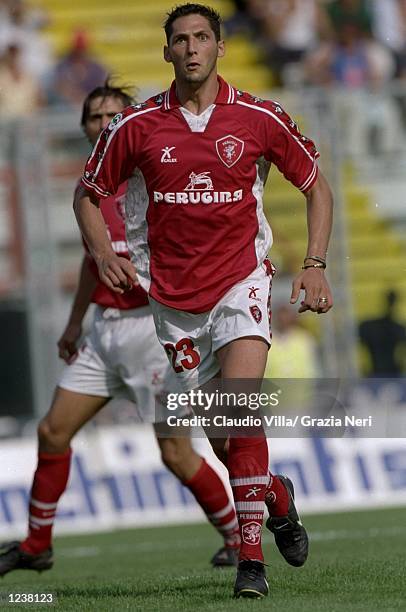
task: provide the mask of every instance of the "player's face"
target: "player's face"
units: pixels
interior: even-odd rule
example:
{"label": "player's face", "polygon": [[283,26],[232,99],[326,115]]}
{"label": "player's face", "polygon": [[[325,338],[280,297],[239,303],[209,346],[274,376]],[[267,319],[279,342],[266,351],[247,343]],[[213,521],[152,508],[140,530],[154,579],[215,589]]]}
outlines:
{"label": "player's face", "polygon": [[91,100],[90,104],[88,117],[84,127],[84,131],[93,147],[96,142],[99,135],[107,126],[115,115],[123,110],[124,106],[120,98],[114,97],[98,97]]}
{"label": "player's face", "polygon": [[173,23],[173,31],[168,44],[164,49],[164,57],[166,61],[173,64],[176,80],[192,84],[202,84],[216,69],[217,58],[224,56],[224,41],[217,42],[213,31],[207,19],[198,14],[177,18]]}

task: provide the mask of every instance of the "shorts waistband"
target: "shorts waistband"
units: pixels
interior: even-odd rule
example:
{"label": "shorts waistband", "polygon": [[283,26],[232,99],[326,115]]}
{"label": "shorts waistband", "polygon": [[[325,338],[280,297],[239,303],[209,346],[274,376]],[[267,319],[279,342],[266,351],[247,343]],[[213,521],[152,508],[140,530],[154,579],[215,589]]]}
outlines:
{"label": "shorts waistband", "polygon": [[139,318],[147,316],[152,314],[151,309],[149,305],[146,305],[131,309],[104,308],[100,306],[96,306],[96,316],[105,319],[120,319],[129,317],[134,318]]}

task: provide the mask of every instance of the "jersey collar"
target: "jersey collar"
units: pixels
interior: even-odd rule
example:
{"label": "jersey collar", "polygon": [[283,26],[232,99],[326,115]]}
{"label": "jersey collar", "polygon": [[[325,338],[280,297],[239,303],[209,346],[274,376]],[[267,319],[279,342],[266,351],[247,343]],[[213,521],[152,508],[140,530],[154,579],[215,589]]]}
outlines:
{"label": "jersey collar", "polygon": [[[237,93],[236,89],[227,83],[223,78],[218,75],[217,77],[219,84],[219,90],[216,98],[213,104],[235,104]],[[176,108],[180,108],[181,104],[177,98],[176,93],[176,85],[174,80],[169,89],[165,92],[162,104],[162,109],[166,111]]]}

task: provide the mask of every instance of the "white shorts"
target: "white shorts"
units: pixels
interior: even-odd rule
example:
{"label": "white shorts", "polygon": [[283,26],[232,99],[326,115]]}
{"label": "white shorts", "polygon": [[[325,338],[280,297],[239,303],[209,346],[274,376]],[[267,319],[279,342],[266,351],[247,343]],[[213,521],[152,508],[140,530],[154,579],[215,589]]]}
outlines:
{"label": "white shorts", "polygon": [[84,339],[77,358],[72,364],[64,368],[59,384],[62,388],[82,394],[104,397],[127,398],[135,403],[141,420],[147,422],[155,422],[155,396],[161,392],[164,381],[171,372],[167,357],[158,340],[150,307],[146,306],[131,310],[105,309],[97,306],[90,333]]}
{"label": "white shorts", "polygon": [[249,336],[261,336],[270,346],[271,342],[270,321],[270,290],[274,269],[268,260],[267,263],[262,264],[246,278],[233,286],[211,310],[205,313],[195,314],[170,308],[150,298],[157,334],[169,357],[173,368],[184,391],[195,389],[206,383],[217,374],[220,368],[216,353],[221,347],[238,338]]}

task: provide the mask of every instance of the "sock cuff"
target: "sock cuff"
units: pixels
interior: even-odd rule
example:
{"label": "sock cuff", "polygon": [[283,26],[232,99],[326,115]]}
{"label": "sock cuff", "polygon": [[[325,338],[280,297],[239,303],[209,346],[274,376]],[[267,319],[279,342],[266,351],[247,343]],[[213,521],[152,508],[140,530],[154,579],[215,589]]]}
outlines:
{"label": "sock cuff", "polygon": [[63,453],[56,454],[52,453],[48,453],[40,451],[38,451],[38,459],[40,460],[51,461],[57,461],[67,459],[69,459],[72,453],[72,450],[69,446],[69,449]]}
{"label": "sock cuff", "polygon": [[209,464],[206,461],[204,457],[201,457],[202,461],[201,465],[197,471],[189,480],[183,481],[183,484],[188,487],[193,486],[203,475],[206,472],[207,468],[210,468]]}

